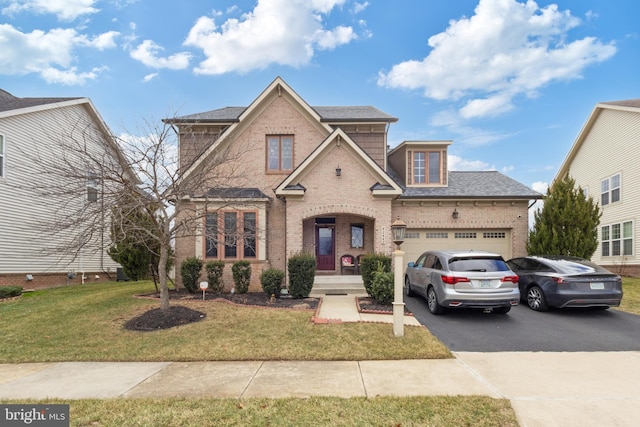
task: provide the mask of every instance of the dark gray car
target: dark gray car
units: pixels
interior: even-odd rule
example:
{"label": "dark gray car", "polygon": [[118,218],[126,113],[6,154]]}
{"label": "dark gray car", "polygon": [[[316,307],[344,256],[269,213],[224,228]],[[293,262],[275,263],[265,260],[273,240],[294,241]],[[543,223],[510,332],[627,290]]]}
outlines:
{"label": "dark gray car", "polygon": [[530,308],[537,311],[545,311],[552,307],[560,308],[567,307],[587,307],[602,309],[619,306],[623,295],[621,277],[596,264],[582,258],[563,256],[530,256],[511,259],[507,263],[512,270],[520,277],[519,284],[521,295],[526,301]]}
{"label": "dark gray car", "polygon": [[518,277],[510,270],[501,256],[497,254],[483,251],[426,251],[414,262],[409,262],[405,275],[405,291],[408,297],[418,293],[426,298],[429,311],[433,314],[442,314],[446,308],[476,308],[491,309],[496,313],[505,314],[509,312],[512,306],[517,305],[520,299],[520,295],[518,287]]}

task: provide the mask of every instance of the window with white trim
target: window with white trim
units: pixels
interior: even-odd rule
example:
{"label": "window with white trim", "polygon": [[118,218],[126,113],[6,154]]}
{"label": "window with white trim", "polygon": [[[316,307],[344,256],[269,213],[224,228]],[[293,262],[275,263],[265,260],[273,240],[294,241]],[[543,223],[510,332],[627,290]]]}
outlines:
{"label": "window with white trim", "polygon": [[616,174],[601,181],[601,206],[603,206],[620,201],[621,189],[621,174]]}
{"label": "window with white trim", "polygon": [[4,136],[0,134],[0,178],[3,178],[5,173],[5,161]]}
{"label": "window with white trim", "polygon": [[230,259],[255,259],[257,256],[257,213],[252,211],[226,211],[208,213],[205,218],[205,258]]}
{"label": "window with white trim", "polygon": [[87,185],[86,184],[87,190],[87,200],[90,202],[98,202],[99,185],[100,183],[98,174],[95,171],[89,170],[86,175]]}
{"label": "window with white trim", "polygon": [[629,256],[633,255],[633,244],[634,240],[633,233],[633,221],[626,221],[626,222],[602,226],[601,229],[601,251],[603,257],[614,256]]}

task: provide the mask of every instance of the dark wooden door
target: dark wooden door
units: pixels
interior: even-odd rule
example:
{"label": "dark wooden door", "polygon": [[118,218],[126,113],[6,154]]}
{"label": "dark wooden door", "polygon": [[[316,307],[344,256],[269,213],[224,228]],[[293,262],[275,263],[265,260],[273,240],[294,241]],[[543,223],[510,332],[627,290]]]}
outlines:
{"label": "dark wooden door", "polygon": [[316,250],[317,270],[322,271],[330,271],[335,270],[335,230],[333,225],[316,225]]}

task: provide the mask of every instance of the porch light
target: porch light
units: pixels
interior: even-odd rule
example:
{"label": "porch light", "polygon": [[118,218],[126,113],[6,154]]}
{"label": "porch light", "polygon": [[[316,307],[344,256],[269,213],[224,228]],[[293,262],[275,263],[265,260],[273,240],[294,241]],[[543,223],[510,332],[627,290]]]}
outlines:
{"label": "porch light", "polygon": [[459,214],[456,208],[454,208],[454,210],[452,214],[452,218],[454,219],[458,219]]}
{"label": "porch light", "polygon": [[400,250],[400,245],[404,242],[407,225],[399,218],[391,225],[391,229],[393,238],[393,241],[396,245],[398,250]]}
{"label": "porch light", "polygon": [[336,174],[336,176],[340,177],[341,175],[341,169],[339,165],[338,166],[335,170]]}

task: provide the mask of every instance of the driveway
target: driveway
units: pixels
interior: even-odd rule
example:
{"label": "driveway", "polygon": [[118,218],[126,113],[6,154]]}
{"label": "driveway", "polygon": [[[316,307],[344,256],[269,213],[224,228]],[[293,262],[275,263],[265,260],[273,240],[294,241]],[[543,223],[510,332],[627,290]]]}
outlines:
{"label": "driveway", "polygon": [[600,311],[579,309],[551,310],[547,312],[536,312],[523,305],[516,306],[506,315],[486,314],[478,310],[450,310],[439,316],[432,315],[428,310],[426,300],[420,297],[405,297],[405,303],[420,323],[425,326],[453,352],[512,352],[531,351],[564,352],[623,351],[640,351],[640,316],[626,313],[615,309]]}

